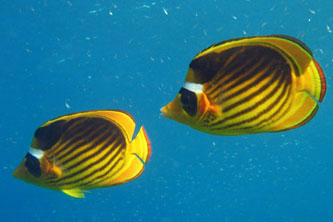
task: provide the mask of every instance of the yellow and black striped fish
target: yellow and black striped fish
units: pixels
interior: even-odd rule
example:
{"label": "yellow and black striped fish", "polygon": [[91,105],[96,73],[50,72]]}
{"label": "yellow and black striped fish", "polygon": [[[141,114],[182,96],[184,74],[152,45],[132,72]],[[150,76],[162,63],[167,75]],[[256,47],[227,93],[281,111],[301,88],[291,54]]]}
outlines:
{"label": "yellow and black striped fish", "polygon": [[313,58],[311,50],[301,41],[292,37],[279,35],[259,36],[233,39],[215,44],[199,53],[191,62],[184,84],[175,99],[162,109],[162,116],[188,125],[195,129],[211,134],[220,135],[233,135],[280,131],[287,130],[301,126],[310,121],[317,111],[319,102],[323,100],[326,90],[325,76],[317,61]]}
{"label": "yellow and black striped fish", "polygon": [[73,197],[81,198],[84,197],[84,189],[88,189],[112,186],[122,184],[137,178],[144,171],[144,165],[149,159],[151,153],[150,146],[150,142],[143,127],[142,126],[134,141],[132,138],[135,128],[135,122],[132,116],[124,111],[116,110],[98,110],[65,115],[49,121],[40,126],[35,132],[30,149],[19,167],[14,171],[13,175],[18,178],[30,183],[47,188],[55,190],[60,190]]}

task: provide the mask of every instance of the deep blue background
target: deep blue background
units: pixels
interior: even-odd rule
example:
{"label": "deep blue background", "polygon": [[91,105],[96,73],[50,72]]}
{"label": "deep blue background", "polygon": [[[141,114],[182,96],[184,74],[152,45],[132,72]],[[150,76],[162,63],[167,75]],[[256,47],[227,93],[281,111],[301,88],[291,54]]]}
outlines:
{"label": "deep blue background", "polygon": [[[1,1],[0,14],[1,39],[0,44],[0,100],[1,106],[0,129],[0,198],[0,221],[228,221],[333,221],[333,148],[332,144],[333,102],[331,91],[333,67],[333,9],[333,0],[284,0],[278,1],[244,0],[216,1],[212,0],[156,1],[119,0],[115,1],[44,0],[36,1],[17,0],[13,1]],[[196,53],[214,43],[231,38],[267,34],[285,34],[297,37],[309,46],[326,73],[328,88],[327,94],[317,114],[313,120],[301,128],[281,133],[226,137],[203,134],[184,125],[159,117],[160,108],[174,98],[185,77],[189,63]],[[124,185],[110,188],[93,190],[83,199],[75,199],[60,193],[28,184],[12,178],[12,171],[18,166],[28,149],[35,129],[45,121],[64,114],[92,109],[124,109],[133,114],[139,125],[144,124],[152,143],[152,157],[141,177]]]}

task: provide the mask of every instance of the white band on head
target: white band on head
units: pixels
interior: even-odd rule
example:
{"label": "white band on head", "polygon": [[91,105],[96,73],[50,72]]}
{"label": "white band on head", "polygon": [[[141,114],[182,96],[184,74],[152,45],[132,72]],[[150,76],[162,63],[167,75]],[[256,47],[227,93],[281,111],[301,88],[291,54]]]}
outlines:
{"label": "white band on head", "polygon": [[38,159],[41,159],[43,157],[44,153],[44,151],[30,147],[29,152],[30,154]]}
{"label": "white band on head", "polygon": [[190,91],[197,93],[202,93],[203,87],[203,85],[202,84],[187,82],[186,81],[182,87]]}

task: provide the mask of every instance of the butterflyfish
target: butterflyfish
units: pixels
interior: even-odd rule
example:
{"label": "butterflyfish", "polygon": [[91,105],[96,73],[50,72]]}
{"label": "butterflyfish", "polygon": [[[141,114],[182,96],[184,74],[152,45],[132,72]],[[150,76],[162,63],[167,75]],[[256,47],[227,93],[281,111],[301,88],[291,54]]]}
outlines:
{"label": "butterflyfish", "polygon": [[47,122],[42,125],[35,131],[30,150],[26,155],[18,168],[14,171],[13,175],[23,181],[54,190],[59,190],[73,197],[79,198],[83,198],[86,189],[98,188],[119,185],[135,179],[140,176],[144,169],[144,165],[149,159],[151,152],[150,142],[145,130],[142,126],[136,136],[132,141],[133,134],[135,129],[135,121],[131,115],[126,112],[118,110],[98,110],[76,113],[62,116]]}
{"label": "butterflyfish", "polygon": [[256,36],[227,40],[213,45],[197,54],[190,64],[184,83],[175,99],[161,109],[163,116],[189,126],[205,133],[217,135],[234,135],[284,131],[302,126],[312,119],[318,110],[318,103],[323,101],[326,90],[326,83],[324,74],[319,64],[313,57],[311,50],[301,41],[293,37],[280,35],[272,35],[270,36]]}

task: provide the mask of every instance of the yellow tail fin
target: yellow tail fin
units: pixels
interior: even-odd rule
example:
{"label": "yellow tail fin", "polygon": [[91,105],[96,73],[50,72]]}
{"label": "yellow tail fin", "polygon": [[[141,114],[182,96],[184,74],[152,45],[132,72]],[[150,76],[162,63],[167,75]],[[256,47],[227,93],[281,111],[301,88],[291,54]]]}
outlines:
{"label": "yellow tail fin", "polygon": [[109,181],[108,180],[108,185],[112,186],[122,184],[135,179],[141,175],[144,170],[144,164],[148,162],[151,154],[150,142],[148,137],[143,127],[141,127],[136,137],[129,145],[129,150],[126,156],[126,161],[121,172],[116,177]]}
{"label": "yellow tail fin", "polygon": [[299,81],[303,81],[303,86],[304,88],[299,90],[304,90],[314,97],[317,101],[321,102],[323,99],[325,95],[326,91],[326,82],[324,74],[321,68],[318,63],[314,58],[309,64],[307,68],[307,69],[304,70],[303,75],[301,75]]}

